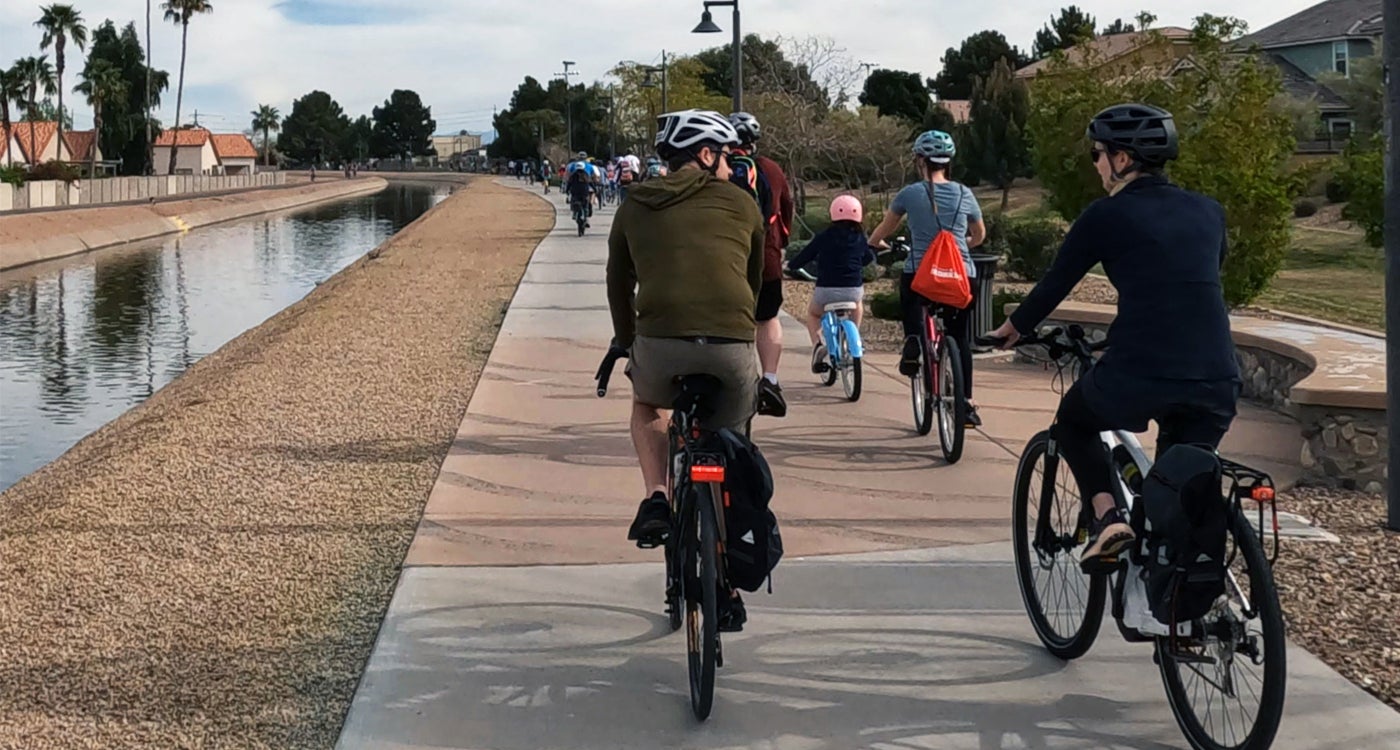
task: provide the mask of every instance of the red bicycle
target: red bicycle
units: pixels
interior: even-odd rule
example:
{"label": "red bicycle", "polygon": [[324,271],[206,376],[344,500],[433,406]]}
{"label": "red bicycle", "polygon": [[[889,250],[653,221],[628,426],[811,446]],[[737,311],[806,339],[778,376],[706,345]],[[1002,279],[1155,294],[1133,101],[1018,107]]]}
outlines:
{"label": "red bicycle", "polygon": [[921,306],[920,334],[908,337],[906,344],[911,340],[917,343],[918,370],[909,377],[916,432],[926,436],[931,430],[936,413],[942,455],[948,464],[956,463],[961,458],[968,410],[963,370],[958,343],[944,331],[944,307],[925,301]]}

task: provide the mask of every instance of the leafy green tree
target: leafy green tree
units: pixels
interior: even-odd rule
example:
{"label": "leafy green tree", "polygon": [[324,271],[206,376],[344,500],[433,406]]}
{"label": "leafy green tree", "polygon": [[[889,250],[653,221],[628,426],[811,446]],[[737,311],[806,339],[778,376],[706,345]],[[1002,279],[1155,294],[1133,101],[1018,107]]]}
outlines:
{"label": "leafy green tree", "polygon": [[987,77],[975,80],[971,100],[970,121],[961,151],[966,155],[962,160],[968,169],[982,181],[1002,189],[1001,211],[1005,212],[1009,203],[1009,193],[1015,179],[1030,175],[1031,162],[1026,123],[1029,112],[1029,97],[1025,82],[1015,77],[1007,61],[1002,59]]}
{"label": "leafy green tree", "polygon": [[1036,35],[1033,47],[1033,58],[1038,59],[1045,58],[1057,50],[1070,48],[1081,42],[1095,38],[1096,21],[1094,17],[1086,13],[1073,4],[1064,8],[1045,25]]}
{"label": "leafy green tree", "polygon": [[1239,36],[1244,24],[1235,19],[1203,15],[1196,20],[1191,43],[1194,66],[1177,73],[1169,83],[1154,73],[1101,80],[1095,72],[1092,59],[1078,66],[1058,59],[1051,63],[1054,74],[1038,82],[1027,123],[1033,146],[1033,162],[1051,208],[1069,221],[1077,217],[1090,202],[1102,196],[1102,188],[1086,157],[1089,147],[1083,126],[1100,108],[1123,101],[1140,101],[1157,105],[1175,113],[1181,141],[1181,157],[1168,168],[1173,181],[1219,200],[1227,213],[1230,247],[1224,270],[1225,298],[1232,305],[1247,304],[1262,292],[1280,267],[1290,241],[1291,201],[1296,182],[1287,166],[1295,145],[1291,120],[1272,103],[1283,88],[1277,70],[1255,58],[1230,55],[1228,44]]}
{"label": "leafy green tree", "polygon": [[913,123],[921,122],[929,107],[930,102],[928,90],[918,73],[886,69],[875,69],[866,80],[864,89],[859,98],[860,104],[876,107],[880,115],[898,117]]}
{"label": "leafy green tree", "polygon": [[371,140],[371,155],[377,158],[408,158],[433,154],[431,137],[436,128],[436,123],[431,114],[431,108],[424,105],[419,95],[411,90],[395,89],[383,106],[375,107],[372,112],[373,128]]}
{"label": "leafy green tree", "polygon": [[[120,172],[125,175],[150,174],[149,130],[159,130],[159,124],[152,121],[152,128],[148,129],[146,99],[147,70],[145,53],[134,23],[129,23],[119,32],[110,19],[93,30],[87,66],[104,62],[120,70],[127,92],[124,97],[103,103],[103,120],[97,134],[105,158],[121,160]],[[169,74],[162,70],[150,70],[151,106],[160,107],[160,93],[169,88]]]}
{"label": "leafy green tree", "polygon": [[[758,34],[747,34],[742,41],[744,88],[746,95],[782,91],[799,96],[825,110],[829,101],[829,92],[813,79],[808,67],[795,64],[787,58],[779,41],[762,39]],[[694,56],[707,71],[701,76],[707,89],[717,96],[730,97],[732,89],[732,43],[702,51]]]}
{"label": "leafy green tree", "polygon": [[[11,102],[21,102],[23,98],[23,82],[17,69],[0,69],[0,123],[7,134],[13,122],[10,107]],[[7,166],[11,165],[13,160],[12,149],[6,148],[6,160]]]}
{"label": "leafy green tree", "polygon": [[1374,247],[1382,247],[1384,238],[1385,208],[1385,177],[1384,173],[1385,145],[1383,134],[1377,133],[1371,136],[1353,138],[1344,151],[1337,177],[1350,197],[1343,211],[1343,217],[1354,222],[1364,230],[1367,242]]}
{"label": "leafy green tree", "polygon": [[281,115],[277,108],[267,104],[261,104],[258,109],[251,112],[252,117],[251,126],[255,132],[261,131],[263,137],[264,165],[271,165],[271,150],[270,131],[280,129]]}
{"label": "leafy green tree", "polygon": [[[162,5],[165,20],[180,26],[182,35],[181,48],[181,58],[177,91],[177,103],[174,127],[179,129],[187,55],[188,28],[190,20],[197,14],[213,13],[212,3],[207,0],[167,0]],[[178,148],[170,148],[168,174],[175,174]]]}
{"label": "leafy green tree", "polygon": [[[41,41],[41,49],[46,50],[53,47],[55,56],[56,85],[58,101],[57,111],[62,114],[65,110],[63,103],[64,89],[63,80],[66,64],[66,45],[71,40],[81,51],[86,48],[88,31],[81,14],[70,5],[57,3],[41,8],[42,17],[34,24],[43,30]],[[60,146],[64,143],[63,136],[65,125],[62,117],[58,117],[57,139]]]}
{"label": "leafy green tree", "polygon": [[[23,120],[33,121],[39,119],[39,94],[53,95],[56,89],[54,71],[46,55],[22,58],[15,63],[12,73],[22,82],[23,103],[26,111]],[[31,128],[29,153],[32,154],[37,166],[38,158],[35,130]]]}
{"label": "leafy green tree", "polygon": [[341,149],[350,121],[339,104],[326,92],[315,90],[294,101],[290,113],[283,121],[277,143],[277,150],[292,160],[300,163],[333,161],[341,157]]}
{"label": "leafy green tree", "polygon": [[[639,153],[650,151],[654,140],[657,116],[662,114],[662,93],[659,83],[659,76],[648,74],[644,65],[626,62],[609,72],[618,82],[612,91],[616,101],[616,119],[619,147]],[[730,105],[730,97],[712,92],[705,84],[704,77],[709,71],[697,58],[681,55],[669,61],[667,75],[667,105],[673,110],[692,108],[710,109],[727,112]]]}
{"label": "leafy green tree", "polygon": [[31,114],[26,116],[25,121],[46,122],[57,122],[66,130],[71,130],[73,126],[72,110],[66,106],[61,112],[52,97],[44,97],[39,101]]}
{"label": "leafy green tree", "polygon": [[[94,144],[89,155],[89,178],[96,177],[96,157],[99,149],[96,134],[102,132],[104,109],[108,103],[122,101],[128,94],[128,84],[122,76],[121,70],[107,61],[99,59],[86,66],[82,73],[82,81],[74,90],[85,96],[94,113]],[[74,154],[73,157],[80,158],[81,154]]]}
{"label": "leafy green tree", "polygon": [[1118,18],[1111,24],[1103,29],[1100,34],[1105,36],[1132,32],[1137,31],[1133,23],[1125,23],[1124,19]]}
{"label": "leafy green tree", "polygon": [[347,126],[341,142],[340,153],[346,159],[357,161],[367,158],[371,152],[371,147],[373,135],[373,122],[368,116],[362,115]]}
{"label": "leafy green tree", "polygon": [[941,59],[943,66],[937,76],[928,82],[928,86],[940,99],[955,100],[965,100],[970,98],[974,79],[989,74],[999,60],[1006,59],[1013,70],[1022,67],[1030,61],[1017,47],[1009,44],[1001,31],[988,30],[979,32],[964,39],[958,48],[948,48]]}

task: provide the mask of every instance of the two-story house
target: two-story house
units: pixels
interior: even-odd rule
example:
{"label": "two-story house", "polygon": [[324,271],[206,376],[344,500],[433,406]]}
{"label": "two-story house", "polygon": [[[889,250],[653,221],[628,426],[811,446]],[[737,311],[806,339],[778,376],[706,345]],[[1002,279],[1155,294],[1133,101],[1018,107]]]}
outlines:
{"label": "two-story house", "polygon": [[1350,136],[1353,126],[1347,104],[1321,81],[1328,74],[1350,76],[1354,61],[1376,54],[1382,30],[1382,0],[1326,0],[1243,38],[1239,44],[1257,48],[1282,71],[1285,89],[1295,97],[1315,100],[1322,116],[1325,136],[1335,144],[1341,144]]}

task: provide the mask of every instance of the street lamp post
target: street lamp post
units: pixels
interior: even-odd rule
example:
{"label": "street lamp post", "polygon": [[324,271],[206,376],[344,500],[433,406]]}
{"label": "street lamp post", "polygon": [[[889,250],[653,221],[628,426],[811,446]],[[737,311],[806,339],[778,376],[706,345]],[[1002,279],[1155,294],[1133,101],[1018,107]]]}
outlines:
{"label": "street lamp post", "polygon": [[1388,497],[1388,524],[1390,529],[1400,532],[1400,473],[1400,413],[1400,0],[1386,0],[1384,8],[1384,37],[1383,44],[1386,91],[1386,170],[1384,239],[1386,264],[1386,337],[1387,341],[1388,457],[1389,470]]}
{"label": "street lamp post", "polygon": [[732,7],[733,40],[732,45],[732,76],[733,111],[738,112],[743,111],[743,96],[742,43],[739,0],[705,0],[701,22],[693,29],[693,33],[718,33],[724,31],[713,20],[710,8],[716,6],[723,7],[727,6]]}
{"label": "street lamp post", "polygon": [[660,86],[662,95],[661,109],[663,113],[669,111],[668,98],[668,62],[667,53],[664,49],[661,54],[661,66],[642,66],[641,70],[646,75],[640,86],[652,89],[658,85],[652,81],[651,76],[656,73],[661,73],[661,82]]}
{"label": "street lamp post", "polygon": [[566,105],[567,113],[568,143],[568,149],[571,159],[574,152],[573,130],[572,103],[572,99],[569,81],[569,77],[580,75],[577,71],[570,70],[577,63],[565,60],[562,63],[564,67],[564,72],[555,74],[557,77],[562,78],[566,87]]}

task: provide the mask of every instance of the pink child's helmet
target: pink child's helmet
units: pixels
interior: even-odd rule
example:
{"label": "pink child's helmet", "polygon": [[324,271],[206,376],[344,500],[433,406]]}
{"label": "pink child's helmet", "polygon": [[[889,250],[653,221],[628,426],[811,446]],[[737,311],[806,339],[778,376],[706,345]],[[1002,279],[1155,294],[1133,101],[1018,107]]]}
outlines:
{"label": "pink child's helmet", "polygon": [[863,217],[863,207],[859,199],[852,195],[840,195],[833,200],[830,207],[830,217],[833,222],[847,220],[859,223]]}

